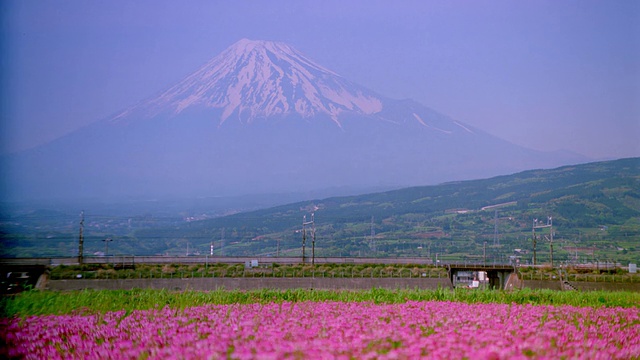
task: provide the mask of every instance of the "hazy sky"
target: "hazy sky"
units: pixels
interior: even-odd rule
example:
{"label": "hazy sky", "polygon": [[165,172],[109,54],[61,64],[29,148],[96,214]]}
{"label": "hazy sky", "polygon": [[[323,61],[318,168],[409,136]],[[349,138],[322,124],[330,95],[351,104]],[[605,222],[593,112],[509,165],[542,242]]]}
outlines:
{"label": "hazy sky", "polygon": [[75,1],[3,0],[0,5],[2,19],[1,80],[2,151],[29,148],[108,116],[175,83],[241,38],[285,41],[324,66],[383,95],[394,98],[412,98],[436,110],[515,143],[539,150],[570,150],[596,159],[640,156],[640,1],[369,1],[161,1]]}

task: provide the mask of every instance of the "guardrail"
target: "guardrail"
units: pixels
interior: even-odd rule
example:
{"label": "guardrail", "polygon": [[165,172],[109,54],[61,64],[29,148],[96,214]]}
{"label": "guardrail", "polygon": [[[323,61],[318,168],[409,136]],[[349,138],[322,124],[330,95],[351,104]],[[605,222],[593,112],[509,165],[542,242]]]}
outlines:
{"label": "guardrail", "polygon": [[468,262],[470,263],[464,262],[458,262],[456,263],[450,263],[446,264],[447,267],[454,268],[463,269],[467,268],[472,269],[500,269],[498,270],[507,269],[513,269],[517,266],[509,263],[492,263],[484,264],[486,263]]}

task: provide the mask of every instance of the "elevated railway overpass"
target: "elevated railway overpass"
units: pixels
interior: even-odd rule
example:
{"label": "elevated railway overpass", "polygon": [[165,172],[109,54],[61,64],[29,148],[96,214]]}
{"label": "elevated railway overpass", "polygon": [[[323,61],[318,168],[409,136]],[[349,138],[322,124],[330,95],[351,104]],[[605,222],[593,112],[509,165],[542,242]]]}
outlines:
{"label": "elevated railway overpass", "polygon": [[[199,280],[212,286],[209,282],[228,288],[241,288],[251,282],[260,282],[260,286],[286,287],[301,281],[311,288],[323,287],[331,288],[369,288],[378,286],[391,288],[400,287],[420,288],[432,286],[443,287],[474,287],[474,279],[480,283],[479,288],[500,289],[523,288],[546,288],[560,290],[566,290],[561,284],[561,280],[550,274],[525,276],[521,279],[513,275],[519,269],[509,264],[485,264],[441,261],[437,264],[440,269],[446,269],[448,276],[431,279],[422,277],[403,278],[401,273],[398,278],[379,278],[373,277],[367,282],[362,279],[320,279],[319,277],[271,279],[265,284],[256,279],[222,278],[207,278]],[[0,294],[14,293],[30,288],[40,288],[41,283],[46,284],[47,276],[42,276],[48,268],[60,265],[79,265],[78,257],[54,257],[52,258],[0,258]],[[133,267],[137,264],[212,264],[216,263],[239,264],[255,261],[260,265],[281,264],[302,264],[302,257],[221,257],[199,256],[100,256],[83,258],[84,264],[109,264],[115,267]],[[428,258],[363,258],[341,257],[315,257],[315,263],[319,265],[326,264],[409,264],[433,266],[433,261]],[[591,281],[584,280],[572,283],[579,290],[583,291],[597,289],[619,289],[621,286],[632,291],[640,291],[640,287],[636,282],[620,283],[628,280],[623,279],[616,282],[609,278],[604,280],[595,278]],[[89,287],[95,287],[95,280],[70,280],[69,284],[86,281]],[[583,264],[594,269],[602,268],[602,264]],[[150,286],[147,280],[141,279],[142,283],[135,286]],[[170,288],[175,288],[179,282],[190,283],[177,279]],[[307,257],[305,263],[311,263],[311,259]],[[60,283],[68,280],[55,280]],[[269,281],[279,283],[272,285]],[[166,286],[155,283],[151,285]],[[616,275],[606,275],[612,278]],[[364,282],[358,285],[357,281]],[[436,281],[430,285],[431,280]]]}
{"label": "elevated railway overpass", "polygon": [[[291,265],[303,263],[303,259],[299,257],[252,257],[188,256],[110,256],[83,257],[82,264],[107,264],[112,265],[116,268],[132,268],[139,264],[161,265],[166,264],[212,264],[216,263],[237,264],[257,263],[258,265],[269,264]],[[504,264],[481,265],[469,263],[448,263],[438,262],[438,266],[446,268],[452,285],[462,287],[467,285],[466,281],[461,281],[461,275],[471,272],[477,274],[481,272],[485,274],[485,286],[494,289],[504,289],[508,276],[516,270],[513,266]],[[21,279],[36,279],[45,271],[47,267],[63,265],[80,265],[79,257],[53,257],[51,258],[24,258],[0,259],[1,275],[7,277],[19,275]],[[400,264],[433,265],[432,259],[416,257],[379,258],[357,257],[317,257],[313,260],[316,265],[329,264],[384,264],[395,265]],[[311,264],[312,258],[305,258],[304,263]]]}
{"label": "elevated railway overpass", "polygon": [[[82,262],[86,264],[111,264],[115,265],[140,264],[204,264],[209,263],[244,264],[250,261],[257,260],[259,264],[270,264],[274,263],[283,265],[303,263],[302,257],[280,257],[260,256],[254,257],[212,256],[148,256],[119,255],[115,256],[99,256],[83,257]],[[306,257],[303,262],[309,264],[313,261],[317,264],[404,264],[433,265],[433,260],[429,258],[419,257],[376,258],[358,257],[315,257],[312,261],[312,257]],[[68,265],[79,265],[79,257],[52,257],[50,258],[8,258],[0,259],[0,266],[11,265],[38,265],[45,266]]]}
{"label": "elevated railway overpass", "polygon": [[[203,264],[211,263],[236,264],[244,264],[250,261],[256,261],[260,264],[275,264],[286,265],[306,263],[327,264],[398,264],[435,265],[433,259],[426,257],[320,257],[307,257],[303,260],[300,256],[292,257],[250,256],[241,257],[227,256],[150,256],[116,255],[114,256],[86,256],[81,259],[83,264],[110,264],[114,265],[131,264]],[[75,265],[81,264],[78,257],[43,257],[41,258],[0,258],[0,266],[20,266],[29,265],[42,266]],[[513,265],[496,263],[482,264],[471,262],[448,262],[440,259],[436,266],[443,267],[452,267],[456,269],[492,269],[513,268]]]}

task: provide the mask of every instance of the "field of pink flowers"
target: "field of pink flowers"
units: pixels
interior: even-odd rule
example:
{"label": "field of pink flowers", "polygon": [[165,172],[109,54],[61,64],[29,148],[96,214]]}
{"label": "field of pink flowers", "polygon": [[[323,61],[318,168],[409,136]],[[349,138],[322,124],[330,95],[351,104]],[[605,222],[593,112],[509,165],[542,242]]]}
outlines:
{"label": "field of pink flowers", "polygon": [[0,348],[0,358],[13,357],[40,359],[72,358],[95,359],[111,358],[134,359],[154,358],[163,359],[209,359],[213,358],[262,359],[296,358],[313,359],[341,358],[374,359],[410,359],[424,357],[439,359],[558,359],[562,358],[617,359],[640,358],[640,326],[639,309],[489,304],[472,304],[433,301],[409,302],[398,304],[381,304],[350,302],[307,302],[236,305],[215,305],[177,309],[165,309],[85,315],[35,316],[0,320],[0,337],[4,343]]}

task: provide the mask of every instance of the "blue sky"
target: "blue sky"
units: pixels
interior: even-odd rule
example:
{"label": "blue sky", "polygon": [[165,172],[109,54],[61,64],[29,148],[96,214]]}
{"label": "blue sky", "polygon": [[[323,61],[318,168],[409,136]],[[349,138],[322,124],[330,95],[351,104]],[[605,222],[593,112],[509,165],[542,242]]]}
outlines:
{"label": "blue sky", "polygon": [[108,116],[175,83],[241,38],[285,41],[324,66],[383,95],[394,98],[412,98],[443,113],[515,143],[539,150],[569,150],[597,159],[640,156],[640,2],[636,1],[289,1],[79,1],[5,0],[0,4],[2,16],[1,87],[2,153],[33,147]]}

